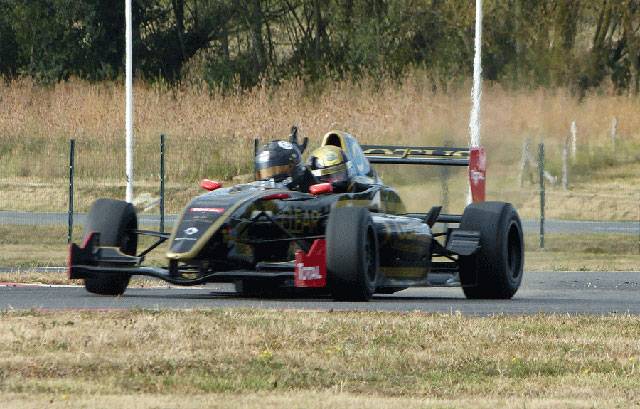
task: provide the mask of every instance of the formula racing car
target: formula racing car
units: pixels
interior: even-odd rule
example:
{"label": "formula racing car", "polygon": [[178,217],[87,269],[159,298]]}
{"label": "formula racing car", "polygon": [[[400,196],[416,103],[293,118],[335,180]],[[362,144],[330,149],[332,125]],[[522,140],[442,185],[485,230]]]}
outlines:
{"label": "formula racing car", "polygon": [[[189,286],[210,283],[234,283],[240,294],[259,296],[275,291],[329,295],[337,300],[367,301],[376,293],[388,294],[415,286],[443,286],[458,283],[468,299],[510,299],[518,290],[523,276],[524,250],[522,226],[516,210],[510,203],[484,201],[485,177],[485,154],[482,148],[419,147],[360,145],[354,136],[342,131],[331,131],[324,136],[321,146],[334,146],[346,154],[350,179],[349,187],[339,192],[329,183],[314,183],[305,189],[269,180],[259,180],[229,187],[207,180],[200,183],[208,192],[194,198],[184,209],[170,234],[140,229],[134,206],[124,201],[99,199],[92,206],[87,219],[83,243],[69,245],[68,273],[70,279],[83,279],[88,292],[105,295],[124,294],[132,275],[156,277],[173,284]],[[384,184],[373,168],[373,164],[463,166],[468,168],[473,202],[460,214],[443,214],[439,205],[421,213],[408,213],[395,190]],[[162,267],[145,265],[145,257],[167,240],[166,265]],[[306,146],[293,137],[278,143],[288,149],[294,145],[301,153]],[[156,238],[150,247],[140,250],[137,243],[142,235]]]}

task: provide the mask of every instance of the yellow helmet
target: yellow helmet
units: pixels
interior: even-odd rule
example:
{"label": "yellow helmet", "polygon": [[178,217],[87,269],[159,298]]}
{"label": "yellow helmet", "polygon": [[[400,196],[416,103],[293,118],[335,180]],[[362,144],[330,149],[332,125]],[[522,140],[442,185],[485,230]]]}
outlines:
{"label": "yellow helmet", "polygon": [[333,183],[348,182],[349,170],[349,164],[346,156],[340,148],[330,145],[325,145],[313,151],[308,160],[308,164],[313,175],[320,181]]}

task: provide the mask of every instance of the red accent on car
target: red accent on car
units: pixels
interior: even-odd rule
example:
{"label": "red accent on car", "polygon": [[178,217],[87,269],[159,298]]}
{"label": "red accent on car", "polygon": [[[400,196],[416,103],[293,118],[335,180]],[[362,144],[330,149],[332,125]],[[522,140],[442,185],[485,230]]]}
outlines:
{"label": "red accent on car", "polygon": [[332,193],[333,189],[331,183],[318,183],[320,184],[315,184],[309,187],[309,192],[314,195],[319,195],[323,194]]}
{"label": "red accent on car", "polygon": [[275,194],[268,195],[261,198],[261,200],[267,200],[282,199],[286,199],[290,198],[290,194],[286,193],[273,193]]}
{"label": "red accent on car", "polygon": [[[72,273],[72,266],[74,257],[74,248],[79,248],[75,244],[71,243],[68,248],[67,263],[67,279],[71,279],[75,278]],[[80,247],[82,249],[86,249],[93,239],[95,232],[89,232],[84,238],[82,243]]]}
{"label": "red accent on car", "polygon": [[81,248],[85,249],[93,239],[95,232],[91,231],[85,236],[81,245]]}
{"label": "red accent on car", "polygon": [[315,239],[308,253],[306,253],[302,250],[297,250],[295,256],[294,282],[294,286],[306,288],[315,287],[325,287],[327,283],[326,262],[326,241],[323,239]]}
{"label": "red accent on car", "polygon": [[472,198],[473,203],[485,201],[486,183],[486,153],[483,147],[473,147],[470,149],[469,168],[469,180]]}
{"label": "red accent on car", "polygon": [[200,187],[201,187],[206,190],[211,191],[215,190],[222,187],[222,183],[220,182],[212,181],[208,179],[203,179],[200,183]]}

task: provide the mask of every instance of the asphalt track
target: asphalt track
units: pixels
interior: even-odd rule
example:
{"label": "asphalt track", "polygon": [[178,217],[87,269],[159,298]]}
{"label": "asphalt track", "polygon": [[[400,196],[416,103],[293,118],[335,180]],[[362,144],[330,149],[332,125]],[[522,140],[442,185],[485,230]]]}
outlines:
{"label": "asphalt track", "polygon": [[0,285],[0,310],[21,309],[33,309],[56,310],[91,309],[101,310],[138,308],[156,309],[243,308],[329,310],[412,311],[472,314],[476,315],[558,313],[581,314],[640,314],[640,272],[543,272],[539,273],[525,273],[523,285],[512,300],[491,301],[487,300],[465,300],[461,288],[413,288],[392,295],[376,296],[372,301],[364,303],[336,302],[326,298],[251,299],[238,297],[235,293],[225,292],[223,288],[214,286],[195,288],[130,288],[122,297],[106,297],[89,294],[81,287]]}
{"label": "asphalt track", "polygon": [[[550,233],[578,233],[582,234],[605,233],[640,235],[640,220],[632,221],[580,221],[547,219],[545,223],[545,232]],[[19,225],[55,225],[66,226],[68,222],[68,213],[0,211],[0,224]],[[140,215],[140,224],[150,228],[157,227],[160,220],[159,216],[149,215]],[[523,220],[523,227],[526,233],[534,233],[539,231],[539,220]],[[74,225],[83,225],[87,214],[77,213],[74,217]],[[167,215],[165,222],[169,228],[177,219],[177,215]]]}

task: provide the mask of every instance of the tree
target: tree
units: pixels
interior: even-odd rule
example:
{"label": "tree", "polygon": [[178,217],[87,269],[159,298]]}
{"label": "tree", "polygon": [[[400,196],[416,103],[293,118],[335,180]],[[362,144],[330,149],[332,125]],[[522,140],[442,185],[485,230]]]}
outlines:
{"label": "tree", "polygon": [[18,64],[18,47],[15,30],[10,23],[11,10],[8,4],[4,3],[0,3],[0,75],[11,77],[15,75]]}
{"label": "tree", "polygon": [[[180,81],[188,71],[214,85],[250,87],[264,80],[274,84],[291,77],[302,77],[311,82],[326,79],[357,78],[364,75],[398,78],[413,67],[422,67],[437,84],[444,84],[471,76],[474,38],[474,10],[468,0],[133,0],[135,74],[150,80]],[[640,0],[485,0],[485,21],[483,62],[485,78],[517,86],[570,86],[582,95],[590,88],[611,82],[619,91],[640,92]],[[0,4],[0,74],[5,76],[28,75],[44,82],[63,80],[75,76],[95,81],[115,78],[122,74],[124,63],[124,8],[102,0],[3,0]]]}

